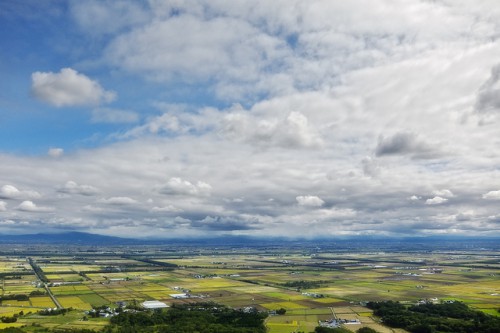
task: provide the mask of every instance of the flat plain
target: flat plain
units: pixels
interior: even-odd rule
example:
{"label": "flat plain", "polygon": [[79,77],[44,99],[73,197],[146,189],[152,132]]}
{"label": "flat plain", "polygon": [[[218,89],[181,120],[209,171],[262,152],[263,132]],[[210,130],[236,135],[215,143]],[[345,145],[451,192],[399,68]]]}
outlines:
{"label": "flat plain", "polygon": [[[137,304],[150,300],[159,300],[169,305],[182,303],[211,301],[235,308],[253,308],[271,313],[266,322],[270,333],[313,331],[320,321],[338,318],[353,321],[343,326],[353,332],[366,325],[380,332],[405,332],[384,327],[365,305],[369,301],[393,300],[411,304],[421,301],[434,302],[457,300],[491,315],[499,315],[500,301],[500,253],[493,248],[452,249],[406,249],[402,246],[394,248],[347,248],[329,244],[300,246],[287,244],[279,246],[145,246],[123,247],[118,246],[70,247],[41,245],[28,250],[12,250],[4,246],[0,259],[0,282],[2,297],[0,316],[18,316],[16,323],[1,323],[0,327],[24,327],[28,332],[39,326],[54,329],[86,328],[100,331],[108,322],[109,318],[88,318],[88,311],[95,307],[107,306],[116,307],[118,303]],[[61,307],[74,309],[63,316],[43,316],[37,312],[49,308],[56,308],[53,297]],[[29,262],[33,263],[43,272],[44,284]],[[286,309],[285,315],[274,314],[278,309]]]}

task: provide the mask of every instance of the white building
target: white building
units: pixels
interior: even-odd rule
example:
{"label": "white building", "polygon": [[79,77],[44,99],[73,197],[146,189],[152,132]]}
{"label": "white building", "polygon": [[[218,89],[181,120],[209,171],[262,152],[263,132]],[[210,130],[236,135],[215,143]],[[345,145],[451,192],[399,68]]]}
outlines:
{"label": "white building", "polygon": [[157,309],[170,307],[168,305],[162,302],[155,300],[151,301],[146,301],[142,303],[142,306],[147,309]]}

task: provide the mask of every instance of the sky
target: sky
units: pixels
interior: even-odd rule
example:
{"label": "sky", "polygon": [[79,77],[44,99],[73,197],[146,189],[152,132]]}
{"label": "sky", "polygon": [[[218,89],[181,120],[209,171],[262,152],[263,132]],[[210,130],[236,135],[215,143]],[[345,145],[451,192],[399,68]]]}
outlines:
{"label": "sky", "polygon": [[306,238],[360,236],[500,236],[500,7],[497,0],[139,0],[110,1],[106,0],[2,0],[0,4],[0,234],[77,231],[125,237],[178,238],[241,236]]}

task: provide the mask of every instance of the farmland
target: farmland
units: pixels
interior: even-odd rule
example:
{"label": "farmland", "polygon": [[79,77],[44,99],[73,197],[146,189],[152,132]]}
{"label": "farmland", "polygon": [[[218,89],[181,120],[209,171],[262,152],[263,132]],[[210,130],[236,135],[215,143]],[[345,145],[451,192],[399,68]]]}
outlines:
{"label": "farmland", "polygon": [[[353,332],[362,327],[369,327],[381,332],[405,332],[385,327],[365,305],[369,301],[395,300],[405,304],[424,302],[462,301],[474,309],[498,316],[500,305],[500,254],[494,246],[465,249],[428,247],[382,246],[359,247],[326,243],[318,244],[307,243],[301,244],[283,244],[207,246],[152,245],[120,246],[77,246],[47,245],[31,246],[29,252],[18,245],[14,251],[11,246],[3,246],[0,256],[0,285],[2,289],[1,317],[18,317],[15,323],[2,323],[0,327],[23,327],[28,331],[35,327],[54,329],[102,329],[109,321],[109,317],[90,318],[88,310],[100,307],[117,307],[117,303],[137,305],[149,300],[157,300],[170,305],[209,301],[239,309],[252,308],[270,313],[265,325],[270,333],[299,332],[312,332],[319,322],[336,318],[351,321],[343,327]],[[51,316],[38,314],[41,310],[58,307],[72,310],[63,315]],[[283,315],[274,314],[279,309],[287,310]],[[33,267],[38,267],[41,272],[36,275]],[[41,281],[40,274],[46,279],[45,283]]]}

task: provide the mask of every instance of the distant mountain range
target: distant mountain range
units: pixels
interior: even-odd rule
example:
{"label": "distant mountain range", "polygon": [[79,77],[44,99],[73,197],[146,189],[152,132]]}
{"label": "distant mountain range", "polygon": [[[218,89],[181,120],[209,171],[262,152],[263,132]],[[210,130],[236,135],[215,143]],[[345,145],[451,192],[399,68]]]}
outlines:
{"label": "distant mountain range", "polygon": [[110,245],[139,243],[137,240],[117,237],[94,234],[79,232],[68,232],[64,233],[41,233],[35,234],[13,235],[0,235],[0,244],[92,244],[110,244]]}
{"label": "distant mountain range", "polygon": [[260,238],[241,236],[226,236],[206,238],[162,239],[131,239],[80,232],[66,232],[64,233],[46,233],[15,235],[0,235],[0,244],[46,244],[91,245],[177,245],[200,246],[233,246],[237,247],[274,246],[316,247],[327,248],[338,247],[347,249],[376,248],[418,248],[422,246],[430,248],[457,248],[474,249],[483,248],[496,249],[500,248],[500,239],[496,237],[453,237],[449,236],[407,237],[398,238],[392,237],[352,237],[342,238],[334,237],[317,239]]}

